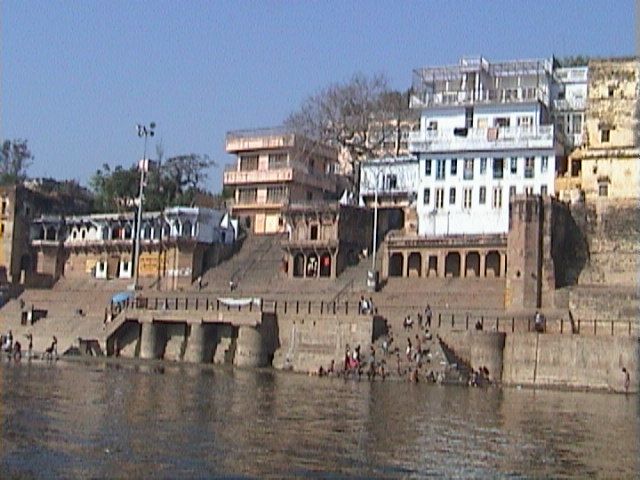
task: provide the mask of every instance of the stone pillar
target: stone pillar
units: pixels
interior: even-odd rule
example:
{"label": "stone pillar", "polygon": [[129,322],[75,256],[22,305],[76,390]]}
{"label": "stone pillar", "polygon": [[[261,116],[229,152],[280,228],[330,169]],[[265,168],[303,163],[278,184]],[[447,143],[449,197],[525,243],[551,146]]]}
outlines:
{"label": "stone pillar", "polygon": [[500,267],[500,275],[502,278],[506,278],[507,266],[507,261],[506,254],[501,252],[500,257],[501,264]]}
{"label": "stone pillar", "polygon": [[466,251],[463,250],[459,252],[460,258],[460,277],[465,279],[466,275]]}
{"label": "stone pillar", "polygon": [[334,252],[330,253],[331,263],[331,267],[330,278],[334,279],[337,278],[337,269],[338,249]]}
{"label": "stone pillar", "polygon": [[440,278],[445,278],[445,272],[446,252],[441,250],[439,250],[437,254],[438,261],[437,268],[437,276]]}
{"label": "stone pillar", "polygon": [[205,341],[205,326],[202,324],[192,324],[190,327],[190,331],[184,355],[184,362],[201,363],[205,361],[205,352],[206,348]]}
{"label": "stone pillar", "polygon": [[404,252],[402,253],[403,257],[402,273],[402,277],[408,277],[408,259],[409,255],[408,252]]}
{"label": "stone pillar", "polygon": [[262,335],[257,328],[246,326],[241,326],[238,331],[237,345],[234,360],[234,365],[242,367],[262,367],[267,366],[268,362],[267,354]]}
{"label": "stone pillar", "polygon": [[485,272],[486,266],[486,258],[487,252],[485,251],[479,251],[479,257],[480,255],[479,264],[479,277],[484,278],[486,277],[486,270]]}
{"label": "stone pillar", "polygon": [[156,326],[151,322],[145,322],[141,324],[139,357],[142,359],[154,359],[158,358],[158,334]]}

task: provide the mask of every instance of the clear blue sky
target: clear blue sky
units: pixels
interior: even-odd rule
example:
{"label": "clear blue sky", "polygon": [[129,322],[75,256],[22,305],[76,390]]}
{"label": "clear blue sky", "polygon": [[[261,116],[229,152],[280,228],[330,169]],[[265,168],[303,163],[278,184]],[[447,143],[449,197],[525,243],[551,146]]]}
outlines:
{"label": "clear blue sky", "polygon": [[[277,125],[308,96],[330,83],[349,79],[355,72],[386,74],[394,87],[404,89],[410,85],[412,69],[427,65],[452,64],[462,55],[481,54],[491,60],[574,55],[617,56],[634,54],[635,16],[633,0],[493,1],[314,1],[78,0],[58,1],[3,0],[0,9],[2,64],[0,138],[27,138],[35,157],[29,175],[76,179],[84,184],[103,163],[129,166],[142,156],[143,144],[133,130],[136,123],[155,121],[158,125],[156,141],[162,139],[167,156],[183,153],[206,153],[223,165],[232,159],[224,153],[224,135],[227,130]],[[215,192],[221,189],[221,167],[212,171],[207,186]],[[149,150],[155,153],[155,140]]]}

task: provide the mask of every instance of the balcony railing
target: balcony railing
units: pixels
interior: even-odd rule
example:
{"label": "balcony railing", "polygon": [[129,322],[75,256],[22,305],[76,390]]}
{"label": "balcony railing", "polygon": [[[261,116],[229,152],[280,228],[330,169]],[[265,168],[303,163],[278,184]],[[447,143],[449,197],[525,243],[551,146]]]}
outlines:
{"label": "balcony railing", "polygon": [[432,130],[411,133],[409,139],[411,152],[445,152],[449,151],[517,149],[534,148],[553,148],[555,140],[553,124],[528,127],[478,128],[460,129],[458,135],[454,135],[453,131]]}
{"label": "balcony railing", "polygon": [[549,93],[547,88],[541,87],[520,87],[522,88],[504,89],[495,89],[478,92],[470,91],[416,92],[411,97],[410,106],[414,108],[422,108],[434,106],[450,106],[499,103],[521,103],[526,102],[539,101],[547,105],[549,104]]}
{"label": "balcony railing", "polygon": [[553,100],[553,106],[554,110],[567,111],[577,111],[586,109],[586,98],[582,97],[574,98],[576,97],[568,99],[557,99]]}

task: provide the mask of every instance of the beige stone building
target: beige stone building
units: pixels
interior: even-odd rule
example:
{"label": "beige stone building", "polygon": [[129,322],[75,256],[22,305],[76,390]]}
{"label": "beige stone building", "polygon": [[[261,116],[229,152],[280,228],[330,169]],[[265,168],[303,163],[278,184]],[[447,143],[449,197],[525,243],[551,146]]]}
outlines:
{"label": "beige stone building", "polygon": [[289,203],[324,200],[337,197],[335,168],[338,158],[337,150],[281,128],[249,130],[229,132],[226,137],[226,152],[236,155],[236,162],[225,169],[223,183],[225,187],[233,190],[232,212],[234,216],[248,220],[254,233],[259,234],[271,234],[285,231],[285,223],[282,216],[282,209]]}
{"label": "beige stone building", "polygon": [[580,162],[580,183],[586,200],[606,199],[617,200],[640,198],[640,122],[640,60],[635,57],[594,60],[589,62],[587,107],[585,120],[586,135],[584,147],[575,151],[570,157],[570,163]]}
{"label": "beige stone building", "polygon": [[358,264],[360,253],[370,247],[372,239],[372,213],[370,209],[349,205],[342,205],[337,202],[315,202],[311,203],[289,205],[283,212],[287,228],[290,232],[289,237],[283,241],[284,257],[284,270],[289,278],[336,278],[347,266]]}

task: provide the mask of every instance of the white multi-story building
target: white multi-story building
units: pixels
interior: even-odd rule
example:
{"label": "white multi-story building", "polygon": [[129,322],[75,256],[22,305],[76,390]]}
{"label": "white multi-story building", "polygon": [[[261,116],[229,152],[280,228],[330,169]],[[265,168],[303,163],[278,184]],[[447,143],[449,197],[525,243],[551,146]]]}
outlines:
{"label": "white multi-story building", "polygon": [[554,69],[551,93],[553,118],[555,127],[563,133],[566,149],[570,151],[583,145],[583,137],[587,97],[588,66],[581,67],[558,67]]}
{"label": "white multi-story building", "polygon": [[409,150],[419,158],[419,176],[417,192],[418,231],[420,235],[487,234],[507,233],[509,226],[509,198],[516,194],[553,194],[556,159],[562,152],[562,142],[552,123],[550,101],[552,78],[552,61],[544,59],[489,63],[485,58],[462,58],[457,66],[429,67],[414,71],[411,107],[421,110],[420,131],[409,135]]}

